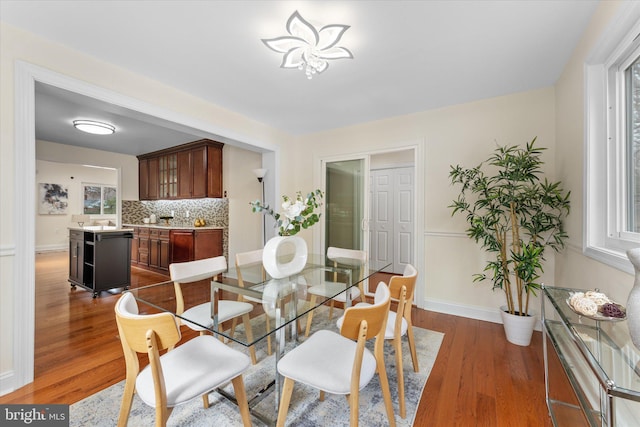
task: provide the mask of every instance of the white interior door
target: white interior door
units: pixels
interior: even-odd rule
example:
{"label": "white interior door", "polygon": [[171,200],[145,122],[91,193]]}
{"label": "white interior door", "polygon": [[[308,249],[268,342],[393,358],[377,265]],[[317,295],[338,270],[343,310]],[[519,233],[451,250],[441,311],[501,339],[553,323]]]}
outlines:
{"label": "white interior door", "polygon": [[384,169],[371,171],[371,194],[370,249],[370,260],[372,267],[378,269],[388,264],[393,262],[394,254],[394,222],[393,201],[394,197],[393,176],[393,169]]}
{"label": "white interior door", "polygon": [[402,168],[394,169],[394,239],[394,243],[395,253],[393,259],[393,273],[403,274],[406,263],[415,265],[413,249],[414,247],[414,194],[415,190],[414,179],[415,176],[413,167],[406,167]]}
{"label": "white interior door", "polygon": [[401,167],[375,170],[371,171],[370,178],[371,182],[370,259],[371,265],[378,268],[390,263],[391,267],[384,271],[400,274],[404,273],[405,264],[414,264],[414,167]]}

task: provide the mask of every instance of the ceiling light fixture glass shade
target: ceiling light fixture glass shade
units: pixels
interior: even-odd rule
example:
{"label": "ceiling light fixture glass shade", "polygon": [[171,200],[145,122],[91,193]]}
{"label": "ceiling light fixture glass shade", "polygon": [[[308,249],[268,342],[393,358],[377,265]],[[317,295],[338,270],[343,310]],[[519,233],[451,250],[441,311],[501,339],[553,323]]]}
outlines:
{"label": "ceiling light fixture glass shade", "polygon": [[335,24],[327,25],[318,30],[301,16],[296,10],[287,21],[286,28],[290,35],[269,39],[262,39],[263,43],[271,49],[284,55],[280,68],[296,68],[304,71],[308,79],[312,78],[314,74],[324,72],[328,67],[328,61],[338,59],[354,59],[352,54],[347,48],[336,46],[344,33],[351,26]]}
{"label": "ceiling light fixture glass shade", "polygon": [[110,124],[89,120],[74,120],[73,123],[74,127],[82,131],[93,134],[102,135],[107,135],[115,133],[115,127]]}

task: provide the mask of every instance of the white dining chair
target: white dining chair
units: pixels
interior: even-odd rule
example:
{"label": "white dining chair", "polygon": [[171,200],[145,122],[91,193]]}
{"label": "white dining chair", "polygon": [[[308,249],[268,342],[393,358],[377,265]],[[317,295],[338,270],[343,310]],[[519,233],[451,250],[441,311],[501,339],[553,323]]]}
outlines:
{"label": "white dining chair", "polygon": [[[182,323],[191,329],[197,331],[202,335],[213,328],[212,309],[211,302],[198,304],[185,310],[185,303],[182,286],[191,283],[207,279],[211,279],[227,270],[227,262],[224,256],[186,262],[169,264],[169,268],[171,279],[174,283],[176,298],[176,314],[182,319]],[[217,306],[218,328],[225,321],[240,317],[242,318],[248,342],[254,340],[249,313],[253,310],[253,305],[247,302],[220,299]],[[250,345],[249,349],[252,363],[256,363],[255,347]],[[183,320],[188,319],[193,322]]]}
{"label": "white dining chair", "polygon": [[[155,426],[165,426],[174,407],[202,396],[205,409],[210,405],[208,395],[210,391],[227,383],[232,382],[242,421],[244,426],[251,426],[251,419],[242,374],[250,367],[250,360],[246,355],[229,347],[210,335],[198,336],[174,348],[181,338],[180,330],[173,314],[167,313],[139,315],[137,302],[131,293],[125,291],[116,303],[115,308],[116,321],[126,363],[126,377],[124,391],[117,426],[123,427],[127,425],[135,392],[145,404],[155,408]],[[137,353],[147,353],[150,363],[141,370]],[[167,349],[163,355],[158,354]]]}
{"label": "white dining chair", "polygon": [[[413,364],[414,372],[419,372],[419,368],[411,318],[413,300],[417,275],[417,271],[413,265],[407,263],[402,276],[392,276],[389,282],[389,288],[392,301],[397,302],[396,311],[390,310],[387,321],[385,333],[385,340],[391,341],[395,351],[395,358],[397,374],[398,390],[399,410],[401,418],[406,418],[406,411],[402,348],[402,337],[406,335],[408,338],[408,342]],[[344,316],[337,320],[337,327],[340,328],[344,320]],[[356,307],[363,307],[371,304],[364,302],[356,304]]]}
{"label": "white dining chair", "polygon": [[[353,287],[350,289],[352,301],[360,298],[364,293],[364,268],[367,261],[367,254],[365,251],[332,247],[327,248],[327,258],[332,261],[334,267],[343,266],[355,268],[358,272],[357,276],[351,278],[358,282],[358,287]],[[325,298],[335,296],[346,284],[337,282],[337,273],[334,273],[334,281],[324,281],[323,283],[310,286],[306,291],[310,296],[309,300],[310,307],[314,307],[318,297]],[[347,299],[347,290],[330,299],[329,319],[332,319],[333,310],[335,301],[345,304]],[[309,337],[313,316],[315,310],[311,310],[308,315],[305,333],[305,337]]]}
{"label": "white dining chair", "polygon": [[[320,330],[283,356],[277,365],[277,370],[284,378],[283,388],[278,413],[277,426],[284,426],[295,382],[307,385],[320,390],[320,400],[324,399],[325,392],[347,396],[350,408],[350,425],[354,427],[358,425],[359,411],[359,393],[370,381],[378,373],[386,410],[390,426],[395,426],[395,420],[384,360],[384,336],[390,303],[390,294],[388,286],[382,282],[377,286],[375,302],[372,306],[350,307],[345,310],[343,325],[339,334],[329,330]],[[365,345],[366,340],[376,337],[373,354]]]}

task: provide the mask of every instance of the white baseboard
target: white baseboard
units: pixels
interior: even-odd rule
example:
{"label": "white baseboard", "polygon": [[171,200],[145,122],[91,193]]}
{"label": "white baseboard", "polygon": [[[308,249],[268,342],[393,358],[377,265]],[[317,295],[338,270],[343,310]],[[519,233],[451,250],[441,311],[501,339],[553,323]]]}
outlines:
{"label": "white baseboard", "polygon": [[[501,317],[498,308],[494,310],[484,307],[472,306],[460,304],[455,304],[448,302],[431,299],[425,299],[423,306],[426,310],[463,317],[478,320],[502,324]],[[541,331],[540,322],[536,322],[535,330]]]}
{"label": "white baseboard", "polygon": [[13,370],[10,370],[0,374],[0,396],[7,394],[11,392],[15,391],[15,374]]}

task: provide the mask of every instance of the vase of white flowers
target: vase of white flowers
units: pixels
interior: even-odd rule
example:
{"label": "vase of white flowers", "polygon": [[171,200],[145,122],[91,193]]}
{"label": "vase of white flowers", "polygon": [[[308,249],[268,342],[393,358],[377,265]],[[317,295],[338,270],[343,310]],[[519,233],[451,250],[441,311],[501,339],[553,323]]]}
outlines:
{"label": "vase of white flowers", "polygon": [[263,265],[270,276],[277,279],[282,278],[296,274],[302,270],[306,263],[308,253],[306,243],[302,238],[296,235],[299,231],[310,227],[319,221],[321,214],[314,211],[322,205],[323,193],[318,189],[303,196],[301,192],[297,192],[295,198],[291,198],[285,195],[283,196],[282,213],[277,213],[268,205],[258,200],[250,203],[253,211],[271,215],[275,220],[275,226],[278,230],[278,236],[271,239],[266,243],[263,252]]}

